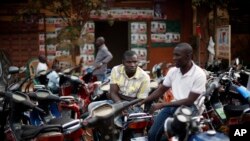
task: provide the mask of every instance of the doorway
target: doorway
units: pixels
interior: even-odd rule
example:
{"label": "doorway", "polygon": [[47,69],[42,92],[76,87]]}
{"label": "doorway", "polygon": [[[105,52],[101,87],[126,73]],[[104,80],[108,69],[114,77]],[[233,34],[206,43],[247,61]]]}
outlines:
{"label": "doorway", "polygon": [[108,67],[111,68],[116,65],[118,65],[122,63],[122,57],[124,52],[129,49],[128,42],[128,22],[124,21],[115,21],[113,25],[110,24],[106,21],[95,21],[95,38],[102,36],[105,38],[105,42],[107,47],[112,54],[113,55],[113,59],[109,62]]}

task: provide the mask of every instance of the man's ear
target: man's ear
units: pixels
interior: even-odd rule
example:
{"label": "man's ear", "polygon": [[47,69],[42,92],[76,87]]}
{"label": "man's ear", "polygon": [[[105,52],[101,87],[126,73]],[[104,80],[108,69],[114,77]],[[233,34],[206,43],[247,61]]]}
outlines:
{"label": "man's ear", "polygon": [[192,59],[192,53],[187,53],[187,57],[191,59]]}

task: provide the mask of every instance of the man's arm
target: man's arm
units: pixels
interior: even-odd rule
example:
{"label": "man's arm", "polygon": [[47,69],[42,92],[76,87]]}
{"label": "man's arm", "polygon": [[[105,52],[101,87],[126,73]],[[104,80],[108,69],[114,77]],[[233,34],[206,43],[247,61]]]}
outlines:
{"label": "man's arm", "polygon": [[106,64],[112,60],[113,56],[110,51],[106,50],[104,50],[105,57],[102,61],[101,63]]}
{"label": "man's arm", "polygon": [[190,106],[195,103],[193,102],[201,95],[196,93],[190,92],[189,96],[187,98],[179,100],[173,101],[169,103],[163,103],[162,107],[163,105],[163,107],[166,106],[179,106],[183,105]]}
{"label": "man's arm", "polygon": [[116,103],[116,102],[120,102],[121,100],[119,96],[118,97],[119,88],[117,84],[110,84],[110,96],[112,100]]}
{"label": "man's arm", "polygon": [[147,102],[149,102],[157,98],[158,98],[164,94],[170,87],[167,87],[163,85],[160,85],[158,88],[145,99],[138,104],[141,105]]}

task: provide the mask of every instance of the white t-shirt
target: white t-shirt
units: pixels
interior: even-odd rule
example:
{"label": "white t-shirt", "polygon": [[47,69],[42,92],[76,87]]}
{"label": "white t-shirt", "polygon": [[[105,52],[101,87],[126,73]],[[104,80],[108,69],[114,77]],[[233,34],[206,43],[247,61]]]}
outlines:
{"label": "white t-shirt", "polygon": [[206,81],[206,76],[203,70],[198,66],[193,63],[193,65],[191,69],[186,73],[183,76],[179,68],[174,67],[170,69],[165,77],[164,82],[163,80],[163,85],[167,87],[171,87],[172,89],[173,94],[174,98],[173,100],[177,100],[184,99],[188,97],[190,92],[193,92],[198,94],[202,94],[205,92],[206,88],[205,89]]}
{"label": "white t-shirt", "polygon": [[42,71],[47,71],[48,67],[46,63],[43,63],[39,62],[37,66],[36,73],[37,74]]}
{"label": "white t-shirt", "polygon": [[53,71],[47,75],[48,80],[49,78],[48,87],[51,88],[55,88],[53,89],[59,88],[59,76],[57,72],[55,71]]}

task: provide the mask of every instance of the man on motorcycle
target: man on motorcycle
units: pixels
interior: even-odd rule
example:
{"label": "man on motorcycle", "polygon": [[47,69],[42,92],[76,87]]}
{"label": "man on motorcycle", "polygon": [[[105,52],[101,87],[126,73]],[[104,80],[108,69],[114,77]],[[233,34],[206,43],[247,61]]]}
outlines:
{"label": "man on motorcycle", "polygon": [[[111,73],[110,88],[110,92],[107,96],[112,100],[108,100],[93,102],[89,104],[88,109],[89,110],[98,105],[104,103],[111,103],[115,102],[115,103],[123,101],[131,101],[138,98],[144,99],[147,97],[150,90],[150,78],[148,74],[142,69],[138,66],[138,58],[136,52],[129,50],[123,54],[123,57],[122,64],[113,67]],[[130,109],[122,111],[124,115],[125,114],[133,112],[140,112],[142,111],[140,107],[131,107]],[[122,120],[121,116],[117,116],[114,120],[116,126],[120,127],[124,126],[122,124]]]}
{"label": "man on motorcycle", "polygon": [[142,69],[138,66],[138,58],[135,52],[130,50],[124,53],[123,57],[122,64],[114,67],[113,68],[111,72],[110,91],[110,98],[115,102],[119,102],[123,100],[125,100],[130,101],[134,99],[139,98],[143,99],[147,97],[150,90],[150,78],[148,74]]}
{"label": "man on motorcycle", "polygon": [[[139,98],[143,99],[147,97],[150,90],[150,78],[148,74],[142,69],[138,67],[138,59],[137,54],[133,51],[129,50],[124,53],[123,57],[122,64],[118,65],[119,66],[114,66],[111,72],[110,88],[110,92],[107,96],[111,99],[107,102],[119,102],[123,100],[130,101],[134,99]],[[107,101],[97,101],[99,102],[93,102],[87,107],[90,109],[94,106]]]}
{"label": "man on motorcycle", "polygon": [[196,108],[194,105],[195,100],[199,97],[199,95],[205,92],[206,76],[203,70],[192,61],[192,55],[193,51],[191,46],[186,43],[180,43],[174,48],[173,55],[173,59],[175,66],[170,69],[164,79],[163,84],[158,87],[151,95],[138,104],[139,105],[153,100],[161,96],[171,87],[173,94],[173,100],[168,103],[158,103],[151,106],[151,112],[163,108],[154,120],[154,122],[150,129],[148,136],[149,141],[159,141],[164,131],[164,122],[167,117],[172,116],[175,111],[179,106],[183,105],[190,106]]}

